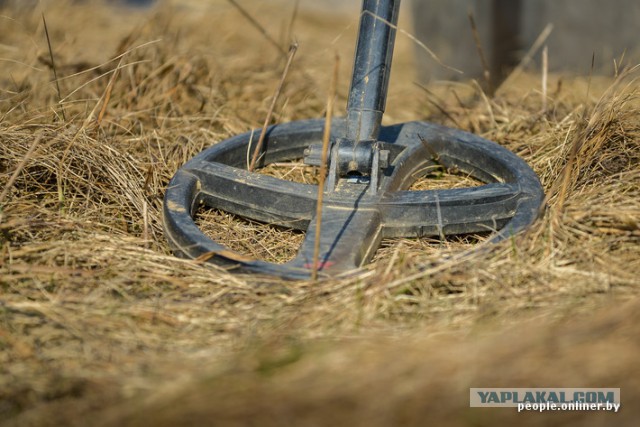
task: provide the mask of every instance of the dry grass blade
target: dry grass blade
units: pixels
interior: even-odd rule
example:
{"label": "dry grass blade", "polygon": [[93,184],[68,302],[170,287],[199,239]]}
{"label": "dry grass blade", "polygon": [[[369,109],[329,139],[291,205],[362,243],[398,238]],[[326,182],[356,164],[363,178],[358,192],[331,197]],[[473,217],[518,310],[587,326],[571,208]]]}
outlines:
{"label": "dry grass blade", "polygon": [[235,0],[228,0],[243,16],[246,19],[255,27],[270,44],[276,48],[283,57],[287,57],[287,52],[283,48],[268,32],[250,13]]}
{"label": "dry grass blade", "polygon": [[483,70],[483,75],[485,82],[487,86],[487,91],[491,97],[494,95],[494,89],[490,69],[484,52],[475,20],[471,9],[468,14],[468,17],[472,31],[473,36],[476,47],[481,63]]}
{"label": "dry grass blade", "polygon": [[365,11],[365,13],[384,23],[388,26],[405,35],[422,49],[439,65],[449,70],[459,74],[463,74],[462,71],[446,64],[439,58],[433,50],[432,50],[425,44],[410,33],[403,29],[395,25],[381,17],[376,15],[369,11]]}
{"label": "dry grass blade", "polygon": [[286,40],[292,40],[293,38],[293,31],[295,23],[298,17],[299,6],[300,0],[295,0],[294,5],[292,11],[291,18],[288,25],[287,29],[287,33]]}
{"label": "dry grass blade", "polygon": [[43,24],[46,38],[54,77],[58,97],[58,101],[60,105],[60,109],[63,120],[65,122],[67,121],[64,108],[62,104],[62,100],[63,98],[61,92],[54,56],[48,29],[44,13],[42,15]]}
{"label": "dry grass blade", "polygon": [[261,131],[259,139],[255,148],[254,149],[248,169],[250,171],[254,171],[258,160],[259,159],[266,135],[266,131],[268,126],[271,121],[275,107],[281,92],[289,70],[298,47],[297,43],[293,43],[290,47],[287,59],[281,78],[275,91]]}
{"label": "dry grass blade", "polygon": [[548,46],[544,46],[542,53],[542,77],[541,82],[542,104],[542,112],[543,114],[547,112],[548,85]]}
{"label": "dry grass blade", "polygon": [[40,144],[41,140],[41,135],[40,135],[34,139],[25,155],[17,166],[7,182],[4,188],[0,194],[0,206],[2,206],[6,197],[9,193],[16,180],[33,154],[36,148]]}
{"label": "dry grass blade", "polygon": [[102,106],[98,115],[97,120],[97,125],[100,126],[105,115],[115,82],[119,74],[124,57],[122,57],[117,65],[117,66],[110,79],[106,89],[105,93],[102,98]]}
{"label": "dry grass blade", "polygon": [[322,220],[322,212],[324,191],[330,143],[331,128],[333,113],[333,107],[336,94],[339,68],[339,58],[336,54],[330,85],[326,111],[324,131],[323,132],[322,150],[321,165],[319,175],[316,209],[316,229],[314,239],[314,246],[312,276],[312,280],[316,281],[318,277]]}
{"label": "dry grass blade", "polygon": [[500,94],[505,87],[506,87],[519,76],[532,60],[541,47],[543,47],[548,38],[551,34],[553,30],[553,24],[549,23],[543,30],[526,53],[518,65],[500,85],[495,92],[496,94]]}

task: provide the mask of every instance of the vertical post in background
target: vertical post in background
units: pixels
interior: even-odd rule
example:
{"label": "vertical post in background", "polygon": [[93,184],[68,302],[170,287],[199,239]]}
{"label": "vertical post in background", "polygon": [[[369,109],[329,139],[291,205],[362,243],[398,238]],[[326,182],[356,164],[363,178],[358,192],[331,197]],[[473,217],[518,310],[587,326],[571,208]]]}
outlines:
{"label": "vertical post in background", "polygon": [[490,70],[492,85],[495,89],[507,77],[509,72],[519,63],[519,51],[522,45],[521,39],[522,25],[522,0],[492,0],[491,5],[491,53]]}

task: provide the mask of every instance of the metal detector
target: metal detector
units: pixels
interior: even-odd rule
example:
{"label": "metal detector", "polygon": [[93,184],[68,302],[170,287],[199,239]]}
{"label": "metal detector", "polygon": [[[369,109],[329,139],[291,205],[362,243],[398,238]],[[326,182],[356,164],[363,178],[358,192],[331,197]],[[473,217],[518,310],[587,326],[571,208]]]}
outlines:
{"label": "metal detector", "polygon": [[[524,161],[500,145],[466,132],[426,122],[410,122],[387,126],[381,125],[387,93],[400,0],[364,0],[362,10],[346,118],[332,120],[328,174],[322,204],[319,261],[315,266],[321,274],[331,276],[360,267],[371,259],[383,238],[453,235],[492,231],[491,242],[496,242],[514,235],[532,224],[539,214],[544,196],[538,177]],[[293,279],[311,278],[315,243],[317,186],[287,181],[248,171],[246,163],[247,150],[259,135],[258,131],[235,136],[203,151],[179,169],[169,184],[164,201],[164,223],[167,239],[176,255],[191,258],[204,256],[211,262],[243,272],[268,274]],[[296,258],[284,264],[276,264],[247,258],[230,250],[206,236],[194,222],[194,215],[201,204],[252,220],[307,231]],[[303,158],[307,165],[320,165],[324,118],[275,125],[267,128],[258,167]],[[419,191],[407,190],[425,168],[438,166],[457,170],[486,184],[478,187]]]}

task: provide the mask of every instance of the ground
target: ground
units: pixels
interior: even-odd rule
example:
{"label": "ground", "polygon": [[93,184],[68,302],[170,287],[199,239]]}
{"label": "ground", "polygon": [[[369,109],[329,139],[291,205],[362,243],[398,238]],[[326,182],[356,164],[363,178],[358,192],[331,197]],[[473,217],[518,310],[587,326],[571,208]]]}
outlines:
{"label": "ground", "polygon": [[[638,70],[631,64],[612,64],[609,76],[550,74],[545,90],[540,70],[531,67],[511,76],[491,97],[471,78],[422,86],[413,66],[415,55],[428,54],[412,42],[409,22],[401,22],[385,123],[421,119],[461,128],[498,142],[521,156],[540,176],[547,198],[542,218],[525,233],[482,252],[473,250],[488,237],[386,241],[373,262],[349,278],[293,282],[228,272],[211,264],[173,258],[162,232],[161,205],[166,185],[179,166],[205,147],[262,125],[282,71],[289,40],[300,45],[271,121],[275,123],[323,116],[335,54],[341,59],[336,115],[344,114],[356,26],[354,16],[293,9],[294,2],[240,2],[265,31],[268,37],[226,0],[195,9],[166,0],[151,10],[121,8],[113,4],[44,2],[31,9],[4,9],[0,17],[0,426],[299,425],[634,425],[638,424],[640,307],[640,116]],[[469,408],[469,387],[620,387],[623,408],[618,414],[583,412],[517,414],[514,409]],[[200,224],[225,244],[249,255],[280,262],[293,255],[302,235],[212,212],[200,212]],[[314,181],[317,171],[299,166],[262,171]],[[425,178],[419,185],[467,185],[466,177],[438,174]],[[45,15],[51,48],[44,33]]]}

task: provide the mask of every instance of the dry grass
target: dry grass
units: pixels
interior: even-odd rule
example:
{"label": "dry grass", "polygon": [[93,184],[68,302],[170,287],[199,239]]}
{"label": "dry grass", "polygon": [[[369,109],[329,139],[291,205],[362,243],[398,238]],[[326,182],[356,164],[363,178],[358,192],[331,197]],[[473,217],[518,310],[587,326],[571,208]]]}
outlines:
{"label": "dry grass", "polygon": [[[198,15],[166,4],[150,14],[117,12],[103,5],[69,7],[58,2],[45,10],[63,98],[58,101],[39,9],[0,15],[0,381],[0,424],[5,425],[423,425],[426,419],[437,425],[635,425],[640,374],[638,367],[640,244],[640,115],[638,70],[630,70],[617,78],[549,76],[549,97],[544,103],[538,91],[540,76],[523,74],[491,101],[481,97],[475,84],[442,84],[424,92],[411,83],[409,40],[400,38],[387,120],[423,119],[459,126],[500,142],[524,158],[540,176],[549,198],[545,216],[527,233],[480,254],[460,258],[486,236],[472,236],[460,239],[386,242],[375,262],[353,277],[313,283],[234,275],[217,268],[171,257],[163,237],[160,208],[165,185],[178,167],[206,146],[262,124],[285,60],[228,2],[221,1]],[[335,50],[344,58],[338,104],[343,106],[355,28],[346,21],[299,12],[294,31],[301,46],[272,118],[277,122],[322,116]],[[568,413],[518,415],[509,409],[469,410],[467,398],[469,387],[622,387],[623,411],[619,414]],[[291,256],[302,238],[301,234],[235,220],[220,212],[201,212],[202,227],[236,249],[279,262]],[[243,2],[276,38],[286,33],[291,3],[274,10],[265,2]],[[315,170],[278,164],[265,173],[315,183]],[[433,170],[436,185],[470,185],[467,179]]]}

